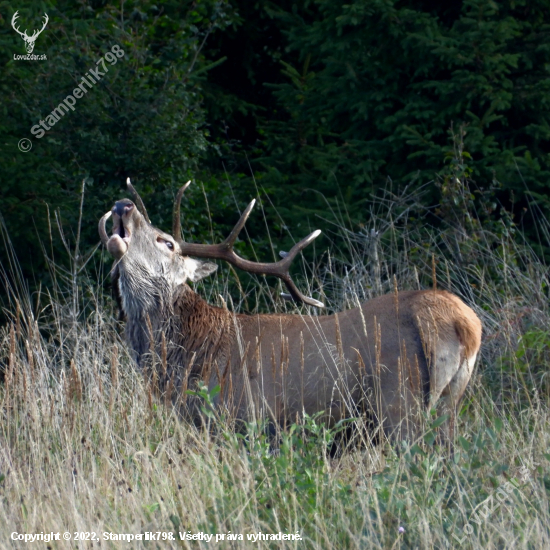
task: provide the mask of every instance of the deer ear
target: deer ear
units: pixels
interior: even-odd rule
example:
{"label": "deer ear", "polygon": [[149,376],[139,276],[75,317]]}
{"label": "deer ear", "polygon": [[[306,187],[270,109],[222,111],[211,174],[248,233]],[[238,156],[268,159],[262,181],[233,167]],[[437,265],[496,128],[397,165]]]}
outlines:
{"label": "deer ear", "polygon": [[194,282],[197,282],[213,273],[218,269],[218,265],[210,262],[205,262],[198,260],[187,258],[186,261],[186,265],[188,269],[188,279]]}

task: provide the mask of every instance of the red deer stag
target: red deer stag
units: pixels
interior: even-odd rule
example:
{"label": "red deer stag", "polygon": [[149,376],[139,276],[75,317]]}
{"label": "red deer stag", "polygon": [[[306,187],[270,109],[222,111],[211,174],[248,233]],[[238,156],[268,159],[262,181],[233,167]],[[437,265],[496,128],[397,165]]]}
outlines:
{"label": "red deer stag", "polygon": [[[446,423],[445,435],[450,435],[454,413],[471,376],[481,340],[481,324],[476,314],[457,297],[446,291],[427,290],[397,292],[368,301],[360,307],[332,315],[313,316],[296,314],[234,314],[227,309],[209,305],[185,283],[198,281],[216,270],[216,264],[193,259],[189,256],[224,260],[245,271],[275,276],[283,280],[294,300],[319,307],[323,304],[302,294],[289,277],[289,265],[298,253],[319,235],[317,230],[294,246],[283,259],[275,263],[255,263],[239,257],[233,250],[233,245],[256,201],[251,202],[226,240],[216,245],[186,243],[181,239],[180,202],[187,184],[179,190],[174,205],[172,235],[162,232],[151,224],[141,199],[128,180],[128,186],[138,206],[128,199],[122,199],[98,222],[101,239],[115,260],[112,277],[126,321],[126,338],[139,366],[146,369],[151,367],[163,390],[179,395],[202,379],[211,388],[218,384],[222,387],[215,401],[217,406],[226,406],[240,420],[262,415],[280,424],[304,411],[310,415],[322,411],[328,424],[364,411],[392,439],[412,439],[419,434],[419,410],[436,406],[441,414],[448,413],[451,420]],[[113,215],[113,235],[106,234],[106,219]]]}

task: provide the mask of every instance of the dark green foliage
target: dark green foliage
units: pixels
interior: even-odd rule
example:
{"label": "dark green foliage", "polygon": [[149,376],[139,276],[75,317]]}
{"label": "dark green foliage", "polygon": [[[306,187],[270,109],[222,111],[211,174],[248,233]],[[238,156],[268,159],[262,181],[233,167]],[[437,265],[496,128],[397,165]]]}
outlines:
{"label": "dark green foliage", "polygon": [[[53,3],[19,3],[21,28],[37,28],[45,11],[51,20],[36,42],[35,53],[48,55],[48,61],[15,61],[12,56],[24,53],[23,41],[10,27],[14,7],[3,2],[0,53],[5,61],[0,82],[2,95],[0,209],[27,276],[49,283],[37,239],[50,240],[46,209],[59,209],[70,241],[78,223],[81,180],[87,178],[82,249],[90,251],[97,242],[96,221],[124,193],[124,181],[130,175],[148,206],[154,223],[166,229],[170,224],[171,204],[176,188],[190,178],[198,180],[183,200],[185,238],[210,241],[226,233],[245,204],[259,193],[268,199],[265,210],[270,236],[261,215],[252,215],[246,229],[260,259],[273,259],[274,249],[284,249],[316,227],[327,230],[336,218],[356,228],[368,224],[372,194],[424,186],[423,207],[440,206],[423,223],[438,224],[473,200],[487,215],[487,224],[505,217],[508,228],[521,222],[532,242],[538,242],[536,215],[548,215],[549,155],[550,26],[545,21],[548,2],[470,0],[450,5],[443,3],[386,0],[271,2],[207,0],[199,2]],[[50,114],[114,44],[126,53],[90,91],[39,140],[29,130]],[[65,255],[54,225],[52,233],[57,262]],[[34,142],[31,152],[20,153],[16,143],[26,136]],[[468,194],[454,184],[453,177],[469,179]],[[509,217],[497,206],[500,200],[513,215]],[[462,147],[457,156],[456,135]]]}
{"label": "dark green foliage", "polygon": [[[501,200],[519,199],[518,211],[525,205],[524,194],[527,189],[544,211],[548,212],[549,151],[550,27],[545,21],[548,2],[497,2],[474,0],[451,4],[442,3],[357,0],[353,2],[321,0],[295,3],[258,3],[254,21],[265,27],[265,16],[272,16],[271,32],[282,31],[283,47],[265,47],[261,60],[271,67],[279,60],[279,69],[261,83],[249,78],[246,87],[267,85],[275,97],[263,102],[256,127],[260,151],[253,159],[256,179],[274,196],[283,216],[295,224],[306,214],[331,218],[325,199],[334,207],[336,198],[343,204],[354,222],[363,222],[367,216],[370,193],[375,193],[390,177],[397,189],[414,181],[418,185],[434,180],[442,168],[444,158],[452,149],[452,134],[464,127],[464,146],[472,158],[472,177],[479,187],[488,188],[495,179],[502,184]],[[441,198],[434,186],[425,200],[433,204]],[[263,74],[259,61],[248,55],[246,62],[256,63],[253,75]],[[222,65],[213,76],[225,71]]]}
{"label": "dark green foliage", "polygon": [[[44,12],[49,14],[49,24],[36,43],[34,54],[47,54],[46,61],[13,60],[14,54],[24,54],[23,42],[10,26],[12,8],[4,4],[5,31],[0,37],[0,53],[5,63],[0,84],[2,96],[2,180],[0,184],[3,200],[0,208],[12,240],[25,251],[31,245],[37,254],[19,254],[26,273],[34,266],[34,275],[43,278],[42,261],[36,233],[45,241],[49,240],[46,208],[59,209],[67,228],[76,232],[82,178],[87,178],[83,234],[84,243],[89,247],[98,241],[96,225],[99,218],[124,191],[126,177],[131,176],[144,199],[155,222],[165,227],[170,226],[171,205],[175,190],[195,173],[207,145],[207,131],[201,101],[201,84],[209,68],[203,52],[207,37],[231,24],[232,8],[224,1],[210,0],[203,2],[163,2],[160,6],[153,2],[99,3],[43,3],[39,12],[34,3],[18,3],[21,28],[34,28]],[[103,69],[97,63],[116,44],[124,50],[124,57],[109,65],[106,73],[40,140],[30,133],[31,128],[49,115],[76,87],[89,69]],[[202,215],[184,216],[184,230],[192,234],[200,221],[206,233],[206,209],[202,207]],[[21,138],[30,138],[33,144],[31,152],[21,153],[16,146]],[[201,191],[198,185],[188,195],[198,197]],[[223,192],[216,188],[216,196],[223,199]]]}

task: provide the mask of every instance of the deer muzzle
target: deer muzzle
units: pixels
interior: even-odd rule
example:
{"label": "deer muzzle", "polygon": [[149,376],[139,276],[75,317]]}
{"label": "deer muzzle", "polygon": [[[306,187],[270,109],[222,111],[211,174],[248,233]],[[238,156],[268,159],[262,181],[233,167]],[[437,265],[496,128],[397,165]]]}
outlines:
{"label": "deer muzzle", "polygon": [[[131,238],[131,232],[129,228],[131,218],[135,211],[135,206],[128,198],[117,202],[110,212],[107,212],[101,219],[99,223],[99,232],[101,240],[111,255],[118,260],[127,252],[129,243]],[[112,235],[109,237],[106,230],[106,220],[112,216],[113,218],[113,228]]]}

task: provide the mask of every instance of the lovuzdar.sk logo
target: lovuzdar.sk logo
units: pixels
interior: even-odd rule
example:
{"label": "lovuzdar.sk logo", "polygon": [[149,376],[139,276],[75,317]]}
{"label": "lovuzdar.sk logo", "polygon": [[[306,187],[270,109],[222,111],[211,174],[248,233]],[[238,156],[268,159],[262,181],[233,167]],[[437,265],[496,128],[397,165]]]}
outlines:
{"label": "lovuzdar.sk logo", "polygon": [[21,32],[17,26],[18,11],[16,11],[13,16],[11,23],[13,28],[23,39],[27,53],[26,55],[18,55],[14,54],[14,60],[46,60],[47,58],[45,54],[38,55],[34,55],[33,52],[36,40],[45,28],[49,20],[48,16],[45,12],[42,28],[39,30],[34,30],[31,36],[27,35],[27,30]]}

